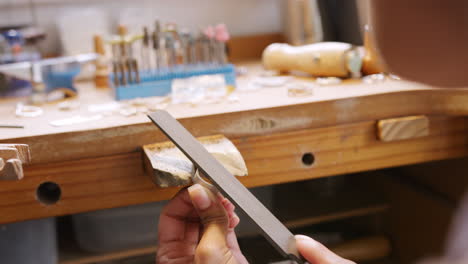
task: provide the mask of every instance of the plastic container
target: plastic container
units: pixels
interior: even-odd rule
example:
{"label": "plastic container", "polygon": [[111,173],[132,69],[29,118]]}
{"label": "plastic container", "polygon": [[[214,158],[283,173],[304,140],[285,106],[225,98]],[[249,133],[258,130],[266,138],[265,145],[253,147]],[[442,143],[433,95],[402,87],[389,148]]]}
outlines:
{"label": "plastic container", "polygon": [[5,225],[0,225],[0,263],[10,264],[53,264],[58,263],[58,254],[56,233],[55,218],[48,218],[44,219],[16,223]]}
{"label": "plastic container", "polygon": [[[72,220],[76,240],[81,249],[88,251],[99,253],[155,245],[157,241],[157,229],[159,221],[159,216],[163,208],[167,201],[159,202],[121,208],[117,208],[79,214],[72,216]],[[254,224],[243,215],[239,214],[241,222],[236,231],[239,236],[257,234],[258,230]],[[272,207],[272,187],[261,187],[252,189],[253,194],[269,208]]]}
{"label": "plastic container", "polygon": [[[174,69],[170,72],[161,72],[157,74],[152,74],[149,72],[140,71],[141,83],[123,85],[114,87],[115,100],[127,100],[141,97],[164,96],[170,94],[173,80],[176,79],[187,78],[195,76],[218,74],[223,74],[227,85],[236,86],[236,74],[234,65],[230,64],[227,64],[214,67],[206,67],[188,66],[177,69]],[[112,82],[114,76],[110,75],[110,81]]]}

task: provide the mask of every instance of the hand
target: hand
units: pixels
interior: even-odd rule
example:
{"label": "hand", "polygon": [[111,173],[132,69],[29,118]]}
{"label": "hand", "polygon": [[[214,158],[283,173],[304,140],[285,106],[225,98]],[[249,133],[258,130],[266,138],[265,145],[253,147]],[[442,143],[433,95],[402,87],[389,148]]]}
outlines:
{"label": "hand", "polygon": [[295,236],[296,240],[297,247],[301,255],[311,264],[355,264],[354,262],[342,258],[331,251],[323,245],[309,237],[300,235]]}
{"label": "hand", "polygon": [[244,264],[248,263],[240,250],[234,230],[240,221],[238,217],[234,212],[234,206],[225,198],[220,195],[216,195],[207,189],[197,183],[189,188],[181,191],[175,196],[163,210],[160,217],[158,238],[159,242],[157,253],[157,263],[164,264],[181,264],[192,263],[215,264]]}

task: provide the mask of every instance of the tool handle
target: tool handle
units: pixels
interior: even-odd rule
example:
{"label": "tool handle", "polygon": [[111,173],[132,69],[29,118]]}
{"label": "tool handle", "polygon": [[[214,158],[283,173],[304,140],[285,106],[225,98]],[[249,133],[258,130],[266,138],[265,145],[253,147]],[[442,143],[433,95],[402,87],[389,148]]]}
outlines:
{"label": "tool handle", "polygon": [[275,43],[270,45],[264,50],[262,58],[263,64],[266,69],[279,71],[283,72],[298,71],[306,72],[315,76],[346,77],[350,76],[350,71],[348,67],[348,59],[347,55],[350,50],[353,50],[353,45],[347,43],[333,42],[321,42],[323,43],[318,43],[301,46],[292,46],[287,44]]}
{"label": "tool handle", "polygon": [[362,68],[363,74],[367,75],[380,73],[385,71],[385,66],[379,53],[374,42],[372,35],[372,29],[367,25],[365,28],[364,39],[364,43],[365,55],[363,59],[363,64]]}

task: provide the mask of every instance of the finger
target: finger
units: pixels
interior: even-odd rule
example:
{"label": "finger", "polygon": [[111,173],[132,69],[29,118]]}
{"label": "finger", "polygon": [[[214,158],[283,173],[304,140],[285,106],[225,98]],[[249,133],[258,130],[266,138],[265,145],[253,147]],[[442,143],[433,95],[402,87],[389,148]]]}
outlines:
{"label": "finger", "polygon": [[228,213],[235,210],[235,208],[234,204],[233,204],[219,192],[218,191],[217,196],[218,198],[221,203],[225,208]]}
{"label": "finger", "polygon": [[226,198],[224,198],[221,194],[219,195],[218,195],[221,202],[227,212],[229,220],[229,228],[234,228],[240,223],[240,219],[235,212],[235,206]]}
{"label": "finger", "polygon": [[230,212],[234,212],[235,208],[235,206],[226,198],[222,198],[222,200],[221,200],[224,207],[225,207],[226,211]]}
{"label": "finger", "polygon": [[227,240],[228,245],[231,250],[231,251],[238,263],[239,264],[248,264],[248,262],[244,255],[242,253],[240,249],[236,235],[233,229],[230,229],[230,231],[228,231]]}
{"label": "finger", "polygon": [[240,218],[235,214],[229,219],[229,228],[233,229],[237,227],[240,222]]}
{"label": "finger", "polygon": [[188,189],[189,194],[193,204],[200,218],[203,225],[203,235],[197,248],[196,263],[218,263],[225,258],[225,254],[230,250],[227,244],[227,237],[229,220],[228,215],[221,201],[209,190],[198,184],[195,184]]}
{"label": "finger", "polygon": [[355,263],[351,261],[347,260],[340,257],[331,251],[326,247],[320,243],[313,239],[309,237],[301,235],[295,236],[296,240],[297,247],[300,253],[309,263],[320,264],[350,264]]}
{"label": "finger", "polygon": [[[178,241],[186,239],[190,242],[198,243],[198,228],[193,228],[199,224],[197,214],[189,196],[187,189],[183,189],[164,207],[160,216],[158,231],[158,239],[160,243],[174,241]],[[197,223],[189,227],[191,228],[186,228],[188,223]]]}
{"label": "finger", "polygon": [[200,232],[201,234],[200,222],[198,221],[196,222],[192,222],[186,223],[185,228],[184,241],[191,243],[197,244],[200,240]]}
{"label": "finger", "polygon": [[195,184],[188,189],[189,196],[195,209],[196,210],[205,229],[212,225],[221,227],[225,233],[227,232],[228,222],[228,214],[222,202],[217,199],[216,195],[208,189],[198,184]]}

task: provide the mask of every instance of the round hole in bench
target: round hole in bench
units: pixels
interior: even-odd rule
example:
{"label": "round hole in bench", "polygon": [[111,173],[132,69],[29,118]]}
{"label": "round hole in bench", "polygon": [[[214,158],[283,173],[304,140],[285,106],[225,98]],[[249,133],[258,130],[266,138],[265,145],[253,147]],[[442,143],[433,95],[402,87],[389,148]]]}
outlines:
{"label": "round hole in bench", "polygon": [[307,166],[309,166],[313,165],[313,164],[315,160],[315,158],[313,154],[309,152],[304,154],[303,153],[302,160],[303,164]]}
{"label": "round hole in bench", "polygon": [[61,196],[61,189],[59,185],[53,182],[43,182],[45,183],[40,184],[36,191],[36,195],[39,202],[46,205],[52,205],[56,203],[60,200]]}

